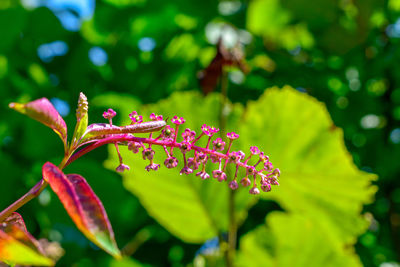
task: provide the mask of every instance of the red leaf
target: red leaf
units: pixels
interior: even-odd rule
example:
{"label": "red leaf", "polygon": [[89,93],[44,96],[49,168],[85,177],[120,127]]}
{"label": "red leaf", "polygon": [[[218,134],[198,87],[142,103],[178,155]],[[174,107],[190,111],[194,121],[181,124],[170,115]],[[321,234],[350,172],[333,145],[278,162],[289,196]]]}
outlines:
{"label": "red leaf", "polygon": [[102,203],[82,176],[75,174],[66,175],[53,164],[48,162],[43,165],[43,177],[50,185],[52,189],[57,195],[68,213],[76,225],[88,239],[112,255],[118,258],[120,257],[120,252],[116,244],[112,228]]}
{"label": "red leaf", "polygon": [[53,129],[61,138],[66,146],[67,140],[67,127],[65,122],[62,118],[58,112],[47,98],[42,98],[25,104],[15,103],[10,103],[9,107],[38,121],[47,126]]}
{"label": "red leaf", "polygon": [[243,51],[239,46],[235,46],[233,49],[229,50],[225,47],[221,38],[217,44],[217,54],[206,68],[198,73],[199,79],[204,95],[206,95],[214,90],[222,74],[224,66],[236,66],[240,68],[245,74],[249,72],[249,69],[245,61]]}
{"label": "red leaf", "polygon": [[35,250],[43,255],[43,251],[41,250],[39,242],[27,231],[24,221],[21,215],[15,212],[13,212],[10,216],[6,218],[2,224],[0,224],[0,229],[12,237],[16,239],[20,242],[34,250]]}
{"label": "red leaf", "polygon": [[14,212],[0,224],[0,260],[8,261],[13,264],[34,265],[54,265],[54,263],[51,259],[46,257],[44,252],[40,244],[26,229],[26,227],[21,215],[15,212]]}

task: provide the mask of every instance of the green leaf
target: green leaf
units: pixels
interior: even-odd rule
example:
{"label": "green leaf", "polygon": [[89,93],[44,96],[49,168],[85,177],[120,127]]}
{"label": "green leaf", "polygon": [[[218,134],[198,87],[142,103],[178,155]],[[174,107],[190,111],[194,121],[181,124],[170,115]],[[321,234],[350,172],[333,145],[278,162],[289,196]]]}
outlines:
{"label": "green leaf", "polygon": [[306,48],[311,48],[314,44],[314,40],[313,36],[309,31],[307,25],[303,23],[294,24],[290,24],[292,17],[290,13],[285,8],[281,6],[281,1],[277,0],[258,0],[250,2],[247,12],[247,28],[252,32],[263,37],[269,41],[271,41],[289,50],[294,49],[299,46]]}
{"label": "green leaf", "polygon": [[82,176],[75,174],[66,175],[52,163],[48,162],[43,165],[43,177],[50,185],[52,189],[57,195],[71,218],[79,229],[88,239],[113,256],[117,258],[121,257],[120,252],[115,241],[113,231],[102,203]]}
{"label": "green leaf", "polygon": [[[18,38],[21,32],[23,31],[27,21],[27,14],[22,7],[19,8],[12,8],[4,9],[0,10],[0,25],[10,25],[7,27],[0,27],[0,34],[2,37],[2,42],[0,42],[0,54],[9,51],[13,47],[14,43],[18,42]],[[14,23],[9,23],[11,21]]]}
{"label": "green leaf", "polygon": [[375,179],[375,175],[363,172],[357,169],[343,142],[343,131],[334,125],[325,106],[308,95],[297,91],[287,86],[281,90],[277,88],[268,89],[266,93],[257,101],[249,104],[240,132],[247,137],[241,140],[249,145],[260,142],[275,166],[281,169],[280,187],[276,187],[268,194],[262,194],[263,198],[276,200],[286,211],[299,213],[315,220],[326,230],[326,234],[330,236],[339,243],[354,243],[357,236],[367,229],[367,221],[360,215],[363,205],[372,201],[376,187],[371,185],[371,181]]}
{"label": "green leaf", "polygon": [[[194,174],[187,176],[180,176],[179,172],[182,167],[182,158],[177,159],[181,162],[176,169],[167,169],[164,165],[156,172],[148,172],[144,169],[148,162],[144,161],[140,155],[133,154],[125,148],[121,147],[125,162],[134,167],[132,171],[122,173],[124,185],[127,189],[137,196],[150,215],[173,234],[187,242],[200,243],[216,235],[221,231],[227,230],[228,222],[228,194],[230,190],[226,182],[220,183],[214,179],[202,180]],[[153,105],[143,107],[140,114],[145,116],[153,112],[171,118],[175,115],[182,116],[186,119],[186,123],[182,126],[182,130],[187,127],[200,132],[201,125],[205,123],[217,126],[219,117],[220,96],[215,94],[204,99],[199,93],[174,93],[170,98]],[[249,196],[247,190],[239,190],[236,194],[236,211],[239,222],[245,219],[248,206],[256,199]],[[242,109],[241,105],[229,105],[230,115],[227,128],[232,129],[231,125],[237,125]],[[110,152],[110,157],[106,164],[108,168],[115,169],[118,159],[113,146],[109,146]],[[163,165],[165,154],[162,149],[156,149],[155,162]],[[213,164],[209,164],[214,169],[218,167]],[[207,171],[211,173],[211,168]]]}
{"label": "green leaf", "polygon": [[237,260],[238,266],[294,266],[357,266],[362,266],[352,247],[339,246],[328,236],[326,236],[326,231],[314,219],[298,214],[287,214],[280,212],[275,212],[267,216],[267,225],[262,225],[243,236],[240,242],[240,246],[239,255]]}
{"label": "green leaf", "polygon": [[11,264],[31,265],[50,266],[54,265],[54,261],[45,256],[39,243],[27,230],[24,222],[20,214],[14,212],[0,224],[0,261],[5,261]]}
{"label": "green leaf", "polygon": [[117,7],[123,7],[132,6],[141,5],[147,2],[146,0],[105,0],[106,3],[113,5]]}
{"label": "green leaf", "polygon": [[51,128],[59,135],[63,142],[65,147],[67,143],[67,127],[65,122],[61,116],[55,108],[47,98],[42,98],[25,104],[15,103],[10,103],[9,107],[38,121],[47,126]]}

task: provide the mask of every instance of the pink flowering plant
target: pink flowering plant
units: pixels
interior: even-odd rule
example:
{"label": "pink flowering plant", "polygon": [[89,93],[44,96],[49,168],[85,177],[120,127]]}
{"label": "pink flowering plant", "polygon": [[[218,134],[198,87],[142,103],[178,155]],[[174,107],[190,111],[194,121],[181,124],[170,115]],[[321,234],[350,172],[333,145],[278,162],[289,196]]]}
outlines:
{"label": "pink flowering plant", "polygon": [[[169,122],[161,115],[151,114],[148,121],[135,111],[129,113],[130,124],[125,126],[117,126],[113,124],[113,119],[116,115],[115,111],[111,109],[104,111],[103,116],[107,123],[96,123],[88,125],[88,104],[86,96],[81,92],[76,113],[77,122],[72,138],[68,141],[66,124],[49,100],[43,98],[24,104],[10,103],[11,108],[32,118],[53,129],[60,137],[64,146],[64,156],[62,160],[57,166],[49,161],[44,164],[42,170],[42,178],[31,190],[0,213],[0,260],[10,263],[48,265],[54,265],[54,258],[46,252],[46,247],[30,235],[21,216],[16,211],[25,204],[39,195],[47,185],[55,192],[69,215],[78,228],[88,239],[107,252],[117,258],[121,258],[121,253],[116,243],[111,225],[102,203],[85,179],[80,174],[64,174],[63,169],[87,153],[101,146],[108,144],[114,144],[118,156],[119,162],[116,168],[116,172],[126,172],[132,168],[124,161],[119,149],[121,145],[127,146],[132,153],[139,154],[148,164],[145,168],[146,172],[156,171],[164,167],[170,169],[177,168],[179,161],[183,162],[183,167],[179,171],[180,176],[194,174],[203,180],[213,178],[227,186],[232,190],[237,190],[239,186],[247,187],[250,194],[257,195],[260,191],[269,192],[273,185],[279,185],[278,179],[280,175],[279,169],[274,167],[266,153],[255,146],[251,146],[248,152],[236,151],[233,142],[239,138],[239,133],[229,132],[223,137],[218,137],[220,130],[216,127],[203,124],[198,133],[191,129],[184,127],[185,121],[183,117],[173,116]],[[159,146],[165,154],[164,162],[155,162],[155,146]],[[17,260],[21,252],[30,257],[25,261]],[[233,168],[234,176],[228,175],[227,168]],[[201,139],[205,139],[204,146],[199,145]],[[137,135],[149,133],[146,137]],[[244,177],[239,177],[239,173],[244,173]],[[206,169],[214,169],[208,173]]]}

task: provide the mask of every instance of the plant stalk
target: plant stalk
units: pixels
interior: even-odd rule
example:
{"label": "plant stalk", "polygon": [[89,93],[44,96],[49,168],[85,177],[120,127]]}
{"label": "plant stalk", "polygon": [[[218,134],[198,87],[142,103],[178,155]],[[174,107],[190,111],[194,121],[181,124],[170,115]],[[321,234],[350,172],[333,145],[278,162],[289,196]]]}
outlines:
{"label": "plant stalk", "polygon": [[4,220],[14,212],[31,200],[39,195],[42,191],[48,184],[43,178],[34,186],[24,195],[5,209],[1,212],[0,213],[0,222],[4,221]]}
{"label": "plant stalk", "polygon": [[[14,212],[20,208],[33,199],[40,195],[40,194],[48,184],[42,177],[41,180],[36,184],[25,194],[5,209],[4,210],[0,212],[0,223],[3,221]],[[67,162],[70,156],[66,155],[63,159],[59,166],[60,169],[63,169]]]}
{"label": "plant stalk", "polygon": [[[229,218],[228,219],[229,223],[228,228],[228,241],[224,253],[226,265],[228,267],[234,267],[234,260],[236,249],[237,229],[235,213],[235,190],[229,190],[228,203],[228,214]],[[226,131],[225,132],[227,121],[227,115],[225,111],[226,107],[228,103],[227,98],[228,100],[228,77],[227,72],[223,68],[221,78],[221,94],[222,98],[221,100],[220,117],[220,121],[221,137],[225,135]]]}

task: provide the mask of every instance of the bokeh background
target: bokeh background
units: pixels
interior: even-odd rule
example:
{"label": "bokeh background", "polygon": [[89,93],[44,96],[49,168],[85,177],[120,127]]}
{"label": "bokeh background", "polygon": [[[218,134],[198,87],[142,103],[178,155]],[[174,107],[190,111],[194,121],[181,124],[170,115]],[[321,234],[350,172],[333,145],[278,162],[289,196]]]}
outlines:
{"label": "bokeh background", "polygon": [[[87,95],[90,104],[89,117],[91,122],[102,122],[101,112],[106,108],[113,107],[122,115],[118,123],[126,122],[127,114],[136,109],[148,114],[154,110],[172,115],[178,113],[193,119],[191,126],[197,127],[203,123],[219,124],[221,77],[227,84],[227,97],[232,103],[226,126],[243,129],[244,143],[268,144],[279,162],[290,170],[297,169],[300,176],[307,152],[290,155],[291,147],[312,134],[287,125],[296,125],[296,112],[300,121],[315,121],[315,125],[331,124],[336,144],[324,147],[321,158],[338,155],[344,158],[323,166],[327,175],[318,173],[309,192],[301,187],[302,179],[298,178],[300,198],[289,199],[293,194],[285,193],[284,174],[281,183],[282,197],[267,197],[256,201],[249,195],[243,196],[246,208],[241,207],[237,265],[248,266],[400,266],[400,190],[399,181],[400,163],[400,71],[400,0],[334,0],[316,1],[294,0],[215,1],[108,0],[0,0],[0,158],[1,174],[0,209],[4,208],[34,185],[41,175],[41,167],[45,161],[59,162],[62,155],[62,144],[50,130],[8,108],[9,102],[27,102],[40,97],[49,97],[72,130],[74,126],[76,102],[80,91]],[[220,265],[216,242],[203,240],[192,234],[198,226],[190,225],[178,233],[173,226],[180,218],[168,218],[151,201],[162,193],[151,187],[141,188],[131,175],[120,176],[113,171],[114,151],[102,147],[66,169],[69,173],[76,172],[85,176],[104,204],[112,223],[118,244],[130,255],[121,262],[116,261],[93,245],[76,229],[54,194],[46,189],[37,200],[32,201],[20,210],[33,236],[59,242],[67,254],[58,261],[58,266],[155,266]],[[137,167],[131,166],[138,175],[171,179],[170,186],[180,186],[178,171],[152,176],[140,170],[144,165],[138,161]],[[268,95],[269,87],[291,85],[290,96]],[[332,119],[319,113],[311,96],[324,103]],[[353,164],[364,171],[346,176],[350,171],[340,169]],[[203,197],[211,208],[212,199],[227,195],[216,193]],[[376,173],[380,178],[372,183],[379,188],[368,186],[373,177],[367,173]],[[279,137],[276,142],[263,140],[263,130],[266,136]],[[279,150],[290,154],[282,164]],[[329,140],[320,134],[313,135],[313,140]],[[217,228],[222,231],[226,228],[225,217]],[[211,229],[203,238],[209,240],[215,233]],[[317,126],[305,124],[304,128],[313,130]],[[349,153],[340,147],[342,139]],[[267,115],[260,118],[256,108]],[[214,214],[222,211],[227,207],[222,205]],[[194,108],[197,103],[203,103],[203,108]],[[322,227],[311,224],[320,220]],[[263,128],[273,123],[277,128]],[[206,99],[201,96],[212,91]],[[298,260],[288,261],[292,256]]]}

